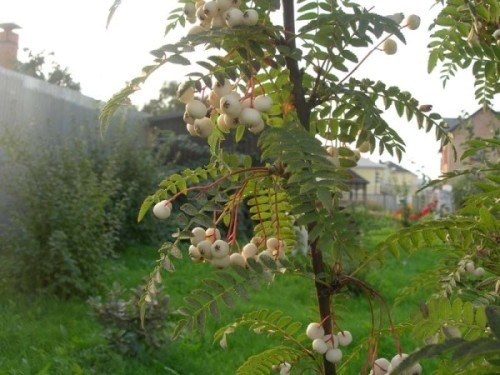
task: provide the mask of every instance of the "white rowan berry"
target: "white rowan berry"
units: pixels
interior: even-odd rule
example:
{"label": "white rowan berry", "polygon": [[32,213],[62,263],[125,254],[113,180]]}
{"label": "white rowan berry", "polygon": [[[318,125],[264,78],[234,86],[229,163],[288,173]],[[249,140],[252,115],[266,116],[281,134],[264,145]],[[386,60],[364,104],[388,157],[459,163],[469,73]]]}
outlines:
{"label": "white rowan berry", "polygon": [[473,272],[473,275],[478,278],[483,276],[485,272],[484,268],[480,267],[476,268]]}
{"label": "white rowan berry", "polygon": [[325,335],[325,333],[324,329],[321,324],[314,322],[308,325],[306,329],[306,334],[311,340],[318,339],[323,339]]}
{"label": "white rowan berry", "polygon": [[240,115],[241,109],[241,105],[239,101],[234,95],[230,93],[225,95],[221,97],[220,102],[220,111],[224,114],[226,114],[234,118],[238,117]]}
{"label": "white rowan berry", "polygon": [[254,9],[247,9],[243,14],[243,24],[247,26],[254,26],[258,23],[259,17],[259,16],[258,12]]}
{"label": "white rowan berry", "polygon": [[165,200],[163,200],[159,202],[153,207],[153,213],[157,218],[162,220],[166,219],[171,215],[171,211],[172,207],[170,203],[166,203],[169,201]]}
{"label": "white rowan berry", "polygon": [[220,97],[229,94],[233,91],[233,89],[232,85],[229,80],[224,80],[224,82],[215,81],[215,82],[212,86],[212,90]]}
{"label": "white rowan berry", "polygon": [[249,131],[254,134],[258,134],[262,132],[265,128],[265,124],[263,120],[261,120],[258,124],[251,126],[247,128],[248,130]]}
{"label": "white rowan berry", "polygon": [[202,257],[202,256],[198,248],[194,245],[190,245],[188,250],[188,254],[190,258],[194,261],[200,261]]}
{"label": "white rowan berry", "polygon": [[217,1],[212,0],[205,3],[203,7],[203,13],[210,18],[212,18],[216,16],[218,14],[219,10],[218,6],[216,2]]}
{"label": "white rowan berry", "polygon": [[244,256],[242,254],[238,253],[234,253],[229,256],[231,265],[235,265],[243,267],[247,266],[246,265],[246,260]]}
{"label": "white rowan berry", "polygon": [[470,261],[468,261],[465,266],[466,271],[470,273],[473,273],[475,269],[475,267],[474,262]]}
{"label": "white rowan berry", "polygon": [[262,237],[256,236],[251,239],[251,243],[257,246],[258,247],[262,244],[264,239]]}
{"label": "white rowan berry", "polygon": [[225,12],[225,18],[227,26],[231,28],[239,26],[243,24],[243,13],[240,9],[236,8],[231,8]]}
{"label": "white rowan berry", "polygon": [[337,363],[341,361],[342,359],[342,352],[340,349],[334,348],[329,348],[325,354],[325,359],[331,363]]}
{"label": "white rowan berry", "polygon": [[318,353],[321,354],[325,354],[329,349],[327,344],[320,338],[316,338],[318,339],[314,339],[312,343],[312,349]]}
{"label": "white rowan berry", "polygon": [[274,259],[279,260],[285,259],[286,257],[285,251],[285,247],[284,246],[280,246],[279,249],[270,250],[272,251],[272,255]]}
{"label": "white rowan berry", "polygon": [[261,262],[261,257],[267,257],[271,259],[273,259],[273,255],[272,250],[268,249],[266,249],[257,255],[257,261]]}
{"label": "white rowan berry", "polygon": [[204,259],[211,259],[212,257],[211,249],[212,243],[210,240],[203,240],[197,244],[197,247],[201,255]]}
{"label": "white rowan berry", "polygon": [[211,17],[209,15],[205,14],[204,8],[204,4],[203,6],[198,7],[196,12],[196,16],[201,23],[202,24],[210,21]]}
{"label": "white rowan berry", "polygon": [[198,100],[193,100],[186,104],[186,105],[185,109],[189,116],[195,119],[199,119],[204,118],[207,112],[207,108],[204,103]]}
{"label": "white rowan berry", "polygon": [[253,102],[253,107],[259,111],[260,112],[266,112],[270,110],[273,104],[272,100],[269,96],[265,95],[260,95],[256,97],[255,98]]}
{"label": "white rowan berry", "polygon": [[213,243],[217,240],[219,240],[221,239],[221,235],[219,230],[216,228],[208,228],[207,230],[206,228],[205,235],[207,240],[211,241],[211,243]]}
{"label": "white rowan berry", "polygon": [[336,335],[332,334],[328,334],[324,336],[323,339],[325,342],[329,347],[330,348],[337,348],[338,346],[338,339]]}
{"label": "white rowan berry", "polygon": [[191,230],[192,235],[190,239],[191,244],[196,246],[198,243],[206,239],[205,236],[205,231],[203,228],[199,227],[196,227]]}
{"label": "white rowan berry", "polygon": [[494,39],[499,40],[500,40],[500,29],[497,29],[492,35]]}
{"label": "white rowan berry", "polygon": [[183,119],[186,124],[187,124],[193,125],[194,123],[195,118],[194,120],[194,118],[190,116],[188,112],[184,112]]}
{"label": "white rowan berry", "polygon": [[227,10],[233,5],[233,1],[231,0],[216,0],[216,2],[220,12],[223,12]]}
{"label": "white rowan berry", "polygon": [[213,131],[213,124],[210,118],[206,117],[204,117],[200,119],[196,119],[193,125],[196,133],[199,137],[206,138],[210,136]]}
{"label": "white rowan berry", "polygon": [[240,101],[240,104],[242,108],[242,110],[246,108],[252,108],[252,99],[249,97]]}
{"label": "white rowan berry", "polygon": [[390,363],[386,358],[379,358],[374,361],[374,362],[372,371],[373,375],[382,375],[386,374]]}
{"label": "white rowan berry", "polygon": [[229,244],[226,242],[222,240],[216,240],[212,245],[211,249],[212,257],[213,258],[220,258],[228,256],[229,252]]}
{"label": "white rowan berry", "polygon": [[408,358],[408,354],[404,353],[400,354],[398,354],[393,357],[390,363],[391,368],[393,369],[397,367],[407,356]]}
{"label": "white rowan berry", "polygon": [[186,128],[188,132],[191,136],[198,136],[198,135],[195,128],[193,124],[186,124]]}
{"label": "white rowan berry", "polygon": [[219,258],[213,258],[211,261],[211,262],[214,267],[221,268],[226,268],[230,266],[230,258],[227,254],[226,256]]}
{"label": "white rowan berry", "polygon": [[369,142],[368,141],[364,141],[366,142],[361,143],[357,150],[362,153],[366,153],[369,152],[371,147]]}
{"label": "white rowan berry", "polygon": [[352,341],[352,334],[348,331],[345,330],[340,332],[337,335],[338,341],[340,346],[345,346],[349,345]]}
{"label": "white rowan berry", "polygon": [[405,372],[411,375],[420,375],[422,372],[422,367],[419,363],[415,363],[410,369]]}
{"label": "white rowan berry", "polygon": [[255,259],[256,258],[258,253],[258,249],[256,245],[252,243],[249,243],[245,245],[242,250],[242,256],[246,259],[253,258]]}
{"label": "white rowan berry", "polygon": [[189,29],[188,34],[190,36],[197,35],[205,32],[208,31],[207,28],[204,27],[200,25],[194,25]]}
{"label": "white rowan berry", "polygon": [[388,39],[384,42],[383,46],[383,50],[386,54],[391,55],[395,54],[397,51],[397,43],[392,39]]}
{"label": "white rowan berry", "polygon": [[420,24],[420,17],[417,15],[411,15],[407,18],[406,22],[408,29],[413,30],[415,30],[419,28]]}
{"label": "white rowan berry", "polygon": [[[219,116],[218,121],[219,126],[223,129],[229,130],[231,129],[235,129],[239,123],[239,122],[238,118],[234,118],[226,114],[223,114]],[[220,118],[220,122],[219,124],[219,120]]]}
{"label": "white rowan berry", "polygon": [[225,20],[222,15],[216,15],[215,17],[211,19],[210,28],[213,29],[218,29],[222,28],[226,26],[226,24]]}
{"label": "white rowan berry", "polygon": [[266,247],[269,249],[276,250],[274,249],[279,249],[280,245],[280,241],[276,238],[275,237],[271,237],[267,239],[266,243]]}
{"label": "white rowan berry", "polygon": [[260,113],[257,109],[251,108],[243,108],[240,113],[238,117],[240,123],[250,128],[256,126],[263,121]]}
{"label": "white rowan berry", "polygon": [[186,17],[187,18],[189,19],[195,17],[196,15],[196,7],[194,3],[186,3],[184,7],[184,13]]}
{"label": "white rowan berry", "polygon": [[185,104],[187,104],[193,100],[194,100],[194,97],[195,91],[193,87],[186,84],[180,84],[177,93],[178,100]]}
{"label": "white rowan berry", "polygon": [[285,362],[281,364],[279,370],[280,368],[280,375],[289,375],[292,367],[290,363],[286,362]]}
{"label": "white rowan berry", "polygon": [[220,97],[215,91],[211,91],[208,97],[208,102],[212,107],[216,109],[220,109]]}

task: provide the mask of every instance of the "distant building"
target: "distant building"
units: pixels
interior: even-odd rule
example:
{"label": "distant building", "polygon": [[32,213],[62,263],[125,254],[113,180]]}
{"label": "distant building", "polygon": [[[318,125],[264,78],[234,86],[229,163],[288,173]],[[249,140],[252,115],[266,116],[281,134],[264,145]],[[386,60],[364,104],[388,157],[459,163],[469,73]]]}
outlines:
{"label": "distant building", "polygon": [[463,169],[481,160],[481,155],[474,155],[462,161],[460,159],[465,149],[465,141],[475,138],[491,138],[498,137],[500,132],[500,123],[499,114],[489,109],[484,110],[480,109],[470,116],[466,118],[447,118],[443,119],[449,124],[449,132],[452,136],[453,140],[453,144],[456,148],[457,152],[457,160],[454,159],[453,149],[452,145],[446,145],[441,148],[441,173],[451,172],[450,171]]}
{"label": "distant building", "polygon": [[[356,167],[351,170],[365,181],[364,191],[364,201],[370,206],[377,207],[389,211],[393,211],[400,207],[402,201],[413,203],[415,193],[419,185],[418,176],[410,171],[393,162],[376,162],[366,158],[361,157]],[[359,198],[354,200],[360,200]]]}

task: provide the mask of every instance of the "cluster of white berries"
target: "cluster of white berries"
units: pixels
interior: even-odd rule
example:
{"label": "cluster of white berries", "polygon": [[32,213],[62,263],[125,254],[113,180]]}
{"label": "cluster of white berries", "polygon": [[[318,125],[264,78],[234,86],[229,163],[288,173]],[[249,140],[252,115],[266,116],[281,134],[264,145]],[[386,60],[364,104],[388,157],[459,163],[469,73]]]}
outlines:
{"label": "cluster of white berries", "polygon": [[[390,361],[385,358],[379,358],[374,361],[373,367],[368,375],[389,375],[395,368],[399,366],[404,359],[409,355],[405,353],[401,353],[394,356],[391,361]],[[422,372],[422,367],[419,363],[415,363],[411,368],[403,372],[404,375],[420,375]]]}
{"label": "cluster of white berries", "polygon": [[[386,54],[391,55],[395,54],[397,51],[397,44],[395,40],[390,38],[384,41],[383,50]],[[420,24],[420,17],[417,15],[411,15],[406,18],[405,28],[406,27],[411,30],[415,30],[419,28]],[[404,19],[404,13],[397,13],[386,17],[392,20],[397,24],[401,24]]]}
{"label": "cluster of white berries", "polygon": [[184,13],[188,21],[193,24],[199,21],[199,24],[195,25],[189,30],[188,35],[195,35],[206,31],[210,29],[217,29],[225,27],[233,28],[244,25],[249,26],[255,26],[259,20],[259,13],[254,9],[240,10],[242,0],[213,0],[209,1],[197,0],[194,2],[189,2],[184,5]]}
{"label": "cluster of white berries", "polygon": [[209,263],[218,268],[225,268],[234,265],[246,267],[248,258],[251,258],[260,261],[262,256],[266,256],[278,262],[285,258],[285,247],[284,243],[276,238],[269,238],[266,242],[266,249],[260,252],[256,243],[261,240],[256,238],[251,242],[245,245],[240,252],[235,252],[231,253],[230,245],[225,241],[221,240],[220,230],[213,228],[204,229],[197,227],[192,230],[191,243],[188,252],[191,259],[196,262],[204,262]]}
{"label": "cluster of white berries", "polygon": [[178,90],[178,99],[185,104],[184,120],[188,131],[191,135],[206,138],[212,133],[214,126],[212,119],[215,116],[209,117],[213,108],[217,113],[216,121],[218,127],[223,131],[229,131],[236,128],[240,124],[244,125],[251,133],[258,134],[264,130],[265,124],[262,113],[270,110],[273,104],[272,100],[268,95],[248,96],[242,98],[233,85],[228,79],[223,82],[215,81],[206,101],[199,100],[195,98],[195,90],[190,84],[182,84]]}
{"label": "cluster of white berries", "polygon": [[352,341],[352,334],[348,331],[339,331],[338,334],[329,334],[325,335],[324,329],[320,323],[313,322],[309,324],[306,330],[306,335],[312,340],[312,349],[316,352],[325,356],[326,360],[332,363],[336,363],[342,361],[342,352],[337,346],[348,346]]}

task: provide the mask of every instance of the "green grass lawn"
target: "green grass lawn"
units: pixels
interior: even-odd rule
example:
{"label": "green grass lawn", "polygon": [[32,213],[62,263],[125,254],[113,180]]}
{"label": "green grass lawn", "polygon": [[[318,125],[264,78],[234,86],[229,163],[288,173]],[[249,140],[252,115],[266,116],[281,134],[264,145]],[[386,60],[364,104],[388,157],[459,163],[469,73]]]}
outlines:
{"label": "green grass lawn", "polygon": [[[229,336],[229,348],[225,351],[212,343],[212,334],[218,326],[213,320],[208,320],[206,333],[202,338],[198,335],[184,337],[167,345],[155,353],[135,358],[128,356],[123,357],[108,348],[91,308],[85,301],[77,300],[62,301],[46,296],[30,297],[12,293],[4,292],[0,295],[0,351],[0,374],[183,374],[231,374],[248,357],[278,342],[244,329]],[[229,323],[230,319],[245,313],[265,307],[271,310],[279,310],[306,324],[317,317],[313,307],[315,300],[311,280],[295,277],[279,277],[270,285],[265,285],[251,293],[249,301],[238,301],[234,310],[223,312],[223,323]],[[420,252],[410,257],[396,259],[389,257],[383,266],[375,266],[364,276],[367,282],[378,290],[391,303],[401,287],[406,286],[411,278],[434,263],[439,255],[427,252]],[[110,263],[107,284],[117,281],[126,288],[136,287],[153,268],[157,257],[156,250],[146,247],[129,249],[116,260]],[[173,310],[182,304],[182,297],[192,289],[199,286],[202,279],[210,276],[212,267],[185,261],[176,263],[177,271],[164,277],[165,288],[171,299],[170,304]],[[350,294],[340,299],[338,312],[344,329],[352,331],[355,339],[368,335],[370,328],[370,310],[366,299],[361,295]],[[405,322],[418,311],[418,303],[423,299],[424,295],[416,295],[407,301],[396,306],[393,312],[394,321],[398,323]],[[392,232],[391,228],[376,228],[366,235],[366,243],[371,246]],[[381,354],[391,358],[395,353],[394,340],[386,334],[381,341]],[[410,350],[421,344],[412,342],[410,336],[405,334],[402,338],[403,348]],[[357,374],[362,364],[362,358],[356,358],[356,365],[344,374]],[[353,344],[344,354],[347,359],[353,349]]]}

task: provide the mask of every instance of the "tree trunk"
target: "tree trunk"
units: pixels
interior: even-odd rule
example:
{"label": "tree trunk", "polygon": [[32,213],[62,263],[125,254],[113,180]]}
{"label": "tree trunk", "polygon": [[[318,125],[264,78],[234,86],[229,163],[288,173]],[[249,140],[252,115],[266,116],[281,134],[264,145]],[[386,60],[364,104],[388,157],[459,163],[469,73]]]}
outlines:
{"label": "tree trunk", "polygon": [[[316,280],[315,285],[320,315],[320,321],[322,321],[325,334],[332,334],[332,324],[330,308],[330,303],[331,299],[330,290],[324,278],[324,266],[322,254],[316,240],[309,244],[310,248],[312,265]],[[286,58],[287,68],[288,68],[293,89],[294,103],[297,112],[298,118],[302,126],[308,130],[310,126],[310,120],[311,108],[306,100],[302,83],[302,75],[299,68],[298,61],[290,58]],[[294,0],[282,0],[285,39],[285,43],[292,49],[296,48],[295,35],[295,23]],[[323,356],[323,371],[324,375],[336,375],[336,369],[334,364],[328,361]]]}

